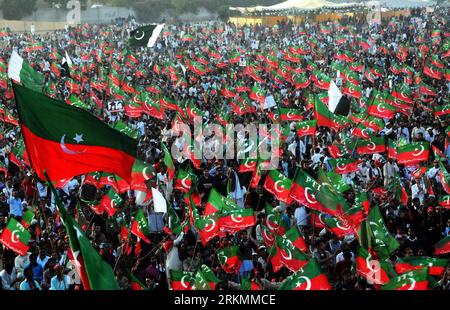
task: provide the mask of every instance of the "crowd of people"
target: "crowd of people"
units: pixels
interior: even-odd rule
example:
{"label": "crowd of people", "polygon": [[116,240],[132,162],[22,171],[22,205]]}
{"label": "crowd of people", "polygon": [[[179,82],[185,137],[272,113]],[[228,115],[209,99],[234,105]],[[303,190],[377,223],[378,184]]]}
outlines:
{"label": "crowd of people", "polygon": [[[385,257],[375,248],[368,251],[392,267],[391,280],[399,274],[398,262],[408,257],[445,259],[449,254],[436,254],[435,245],[450,234],[450,205],[442,202],[447,193],[441,176],[443,167],[449,167],[448,114],[435,114],[436,108],[449,104],[449,11],[443,8],[432,13],[417,9],[409,16],[392,17],[380,26],[369,26],[366,19],[345,16],[339,21],[320,22],[306,21],[302,24],[279,23],[275,26],[238,26],[218,22],[190,25],[166,25],[154,48],[134,48],[127,45],[128,33],[139,25],[131,18],[123,25],[81,25],[43,34],[1,32],[0,69],[6,73],[8,60],[14,50],[44,77],[44,91],[47,95],[69,103],[74,96],[87,105],[86,109],[111,126],[121,121],[131,128],[139,142],[139,157],[155,171],[147,182],[148,189],[159,188],[184,227],[180,233],[174,233],[168,215],[154,211],[151,200],[143,199],[142,193],[129,188],[119,194],[124,199],[113,216],[98,213],[93,207],[108,192],[109,186],[93,186],[86,182],[87,176],[77,176],[59,186],[58,192],[65,207],[83,229],[94,247],[113,270],[120,289],[126,290],[138,287],[150,290],[175,289],[175,270],[192,277],[191,286],[198,287],[197,271],[207,269],[218,279],[209,288],[231,290],[256,288],[271,290],[281,288],[283,282],[300,269],[287,264],[274,268],[274,245],[267,241],[264,232],[270,225],[269,214],[278,217],[277,225],[287,231],[294,227],[306,244],[301,249],[307,259],[317,261],[332,290],[358,290],[379,289],[380,285],[372,283],[357,265],[358,248],[364,243],[356,226],[344,233],[336,233],[327,225],[317,225],[318,210],[299,200],[281,201],[264,186],[270,172],[241,171],[242,161],[234,159],[190,160],[174,157],[175,179],[171,179],[162,145],[183,147],[182,134],[173,129],[178,121],[191,125],[190,114],[200,115],[204,123],[265,124],[279,123],[284,128],[278,170],[287,178],[294,180],[299,169],[318,180],[321,170],[331,174],[336,170],[329,162],[336,157],[329,148],[333,146],[340,148],[365,138],[357,135],[358,129],[372,127],[372,134],[397,143],[397,147],[422,141],[430,143],[429,159],[410,166],[398,163],[386,149],[378,153],[358,154],[355,148],[346,148],[347,158],[358,160],[358,168],[348,173],[334,175],[345,189],[334,190],[351,206],[360,193],[367,193],[370,208],[379,208],[385,227],[398,244]],[[20,222],[30,209],[34,215],[27,229],[31,234],[26,255],[20,255],[7,247],[0,248],[0,290],[83,290],[83,285],[68,252],[69,244],[67,233],[55,206],[55,198],[45,181],[37,178],[23,148],[18,147],[21,139],[20,124],[6,118],[18,119],[11,83],[6,77],[0,87],[2,107],[0,168],[0,234],[12,217]],[[192,207],[203,217],[213,189],[240,208],[253,210],[254,222],[244,229],[215,235],[211,240],[203,241]],[[328,91],[319,84],[328,78],[336,82],[341,91],[353,77],[362,91],[361,97],[344,92],[350,111],[343,126],[319,126],[312,135],[298,135],[297,123],[317,119],[316,99]],[[364,124],[374,92],[390,94],[405,85],[411,102],[404,103],[394,98],[389,103],[396,108],[392,116],[378,119],[379,128]],[[148,220],[148,243],[132,234],[122,235],[132,224],[141,209]],[[450,290],[450,268],[445,265],[442,273],[430,275],[429,289]],[[180,170],[191,171],[193,183],[188,194],[199,199],[186,199],[186,192],[174,185]],[[236,268],[227,268],[217,252],[231,247],[239,249],[239,263]],[[266,108],[258,96],[254,96],[255,84],[263,91],[263,99],[272,96],[278,106]],[[444,72],[440,79],[423,73],[430,61]],[[283,108],[298,112],[301,118],[294,121],[280,120]],[[151,98],[152,107],[142,108],[142,92]],[[111,80],[119,78],[120,89],[111,87]],[[399,195],[393,186],[396,181],[403,194]],[[137,107],[144,109],[136,115],[132,111]],[[297,83],[296,75],[307,79]],[[368,209],[363,212],[363,219],[368,217]],[[252,283],[248,288],[244,284],[247,279]],[[345,51],[349,59],[340,57]]]}

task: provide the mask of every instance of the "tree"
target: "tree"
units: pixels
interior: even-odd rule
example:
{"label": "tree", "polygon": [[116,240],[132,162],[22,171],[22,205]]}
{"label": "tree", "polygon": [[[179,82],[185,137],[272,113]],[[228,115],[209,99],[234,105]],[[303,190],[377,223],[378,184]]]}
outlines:
{"label": "tree", "polygon": [[36,0],[4,0],[1,8],[3,11],[3,17],[8,20],[19,20],[24,17],[29,15],[36,10],[35,5],[36,7]]}

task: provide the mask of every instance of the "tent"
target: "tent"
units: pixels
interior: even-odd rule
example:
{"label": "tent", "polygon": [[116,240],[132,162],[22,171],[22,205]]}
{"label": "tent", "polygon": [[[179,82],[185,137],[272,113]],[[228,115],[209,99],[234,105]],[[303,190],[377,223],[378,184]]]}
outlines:
{"label": "tent", "polygon": [[347,3],[336,3],[324,0],[288,0],[286,1],[275,5],[269,6],[241,7],[230,7],[230,10],[234,10],[242,12],[253,12],[270,11],[293,10],[315,10],[325,8],[344,8],[356,6],[360,6],[361,4],[353,2]]}

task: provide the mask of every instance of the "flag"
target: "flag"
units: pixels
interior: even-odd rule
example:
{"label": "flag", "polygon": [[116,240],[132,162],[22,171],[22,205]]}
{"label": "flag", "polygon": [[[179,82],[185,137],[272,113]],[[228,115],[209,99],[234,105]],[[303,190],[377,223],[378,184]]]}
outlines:
{"label": "flag", "polygon": [[27,210],[23,215],[20,223],[26,230],[31,224],[31,223],[35,216],[35,211],[31,210]]}
{"label": "flag", "polygon": [[440,167],[439,171],[439,175],[441,182],[442,185],[447,194],[450,194],[450,176],[445,167],[442,161],[439,162]]}
{"label": "flag", "polygon": [[428,278],[428,272],[427,268],[413,271],[398,276],[394,278],[386,284],[381,287],[382,290],[427,290],[429,281]]}
{"label": "flag", "polygon": [[301,121],[303,118],[299,109],[280,108],[279,111],[280,117],[280,121]]}
{"label": "flag", "polygon": [[317,121],[315,120],[308,120],[310,121],[297,122],[296,128],[297,134],[300,137],[310,135],[314,136],[316,132],[317,128]]}
{"label": "flag", "polygon": [[239,246],[231,246],[217,251],[217,257],[221,266],[225,272],[230,273],[238,273],[242,263],[241,259],[241,255]]}
{"label": "flag", "polygon": [[210,268],[205,265],[202,265],[197,271],[195,275],[193,289],[196,290],[215,290],[216,285],[220,282],[220,281],[212,271]]}
{"label": "flag", "polygon": [[113,128],[125,134],[131,138],[134,139],[138,139],[140,135],[140,132],[131,128],[126,124],[123,121],[119,120],[113,126]]}
{"label": "flag", "polygon": [[138,208],[136,215],[131,227],[131,233],[132,233],[139,238],[143,240],[147,243],[149,244],[151,243],[150,239],[147,238],[150,233],[148,225],[148,221],[143,212],[142,209]]}
{"label": "flag", "polygon": [[179,235],[183,230],[183,228],[180,220],[177,214],[172,206],[167,206],[168,222],[168,227],[170,230],[170,232],[176,235]]}
{"label": "flag", "polygon": [[444,116],[450,114],[450,104],[443,104],[445,105],[435,106],[433,110],[434,110],[434,115],[435,117],[439,117]]}
{"label": "flag", "polygon": [[367,280],[369,284],[375,284],[380,285],[387,284],[395,273],[393,273],[392,266],[387,262],[374,258],[370,252],[362,246],[358,246],[355,262],[356,262],[356,270],[358,274],[362,276]]}
{"label": "flag", "polygon": [[249,96],[249,98],[255,101],[261,105],[263,102],[264,104],[265,96],[265,91],[261,87],[259,84],[255,83],[251,90],[251,92]]}
{"label": "flag", "polygon": [[355,172],[359,170],[358,166],[360,162],[359,160],[355,160],[350,158],[340,158],[336,159],[329,159],[329,161],[328,162],[334,171],[339,174],[345,174]]}
{"label": "flag", "polygon": [[204,212],[203,215],[205,216],[218,212],[224,212],[234,210],[238,210],[239,206],[232,200],[222,195],[214,188],[212,188],[209,194],[207,202],[205,206]]}
{"label": "flag", "polygon": [[114,273],[110,265],[106,262],[103,259],[93,247],[84,233],[62,205],[59,197],[49,179],[46,175],[49,186],[55,198],[56,207],[62,223],[65,227],[68,236],[70,248],[68,252],[68,255],[77,272],[80,277],[85,290],[118,290],[119,288],[118,284],[115,278]]}
{"label": "flag", "polygon": [[439,241],[434,247],[434,254],[437,255],[444,255],[450,252],[450,236],[446,236],[446,237]]}
{"label": "flag", "polygon": [[315,96],[314,105],[315,103],[315,113],[314,115],[317,122],[317,126],[323,126],[331,128],[335,125],[334,122],[334,115],[325,105],[319,98],[318,96]]}
{"label": "flag", "polygon": [[386,151],[385,138],[383,137],[379,137],[370,135],[369,134],[368,139],[359,139],[357,143],[357,149],[358,154],[362,155],[369,154],[382,153]]}
{"label": "flag", "polygon": [[292,180],[286,177],[280,172],[277,170],[271,170],[267,176],[263,187],[269,192],[274,195],[276,199],[283,202],[287,204],[291,204],[293,199],[290,196],[290,191],[292,184]]}
{"label": "flag", "polygon": [[131,273],[132,272],[127,271],[130,283],[130,286],[131,290],[145,290],[147,289],[145,285],[139,281],[139,279]]}
{"label": "flag", "polygon": [[220,230],[224,232],[235,233],[242,230],[255,225],[256,219],[254,214],[253,209],[236,209],[238,210],[233,210],[222,213],[219,220],[219,224]]}
{"label": "flag", "polygon": [[378,257],[382,259],[388,258],[394,251],[398,249],[400,245],[398,241],[391,235],[385,225],[378,206],[372,206],[369,212],[368,218],[359,225],[357,235],[361,245],[366,248],[370,248],[374,250]]}
{"label": "flag", "polygon": [[398,164],[404,164],[407,166],[412,166],[417,164],[423,161],[427,161],[429,157],[429,146],[428,142],[416,142],[408,144],[401,146],[397,146],[397,160]]}
{"label": "flag", "polygon": [[342,217],[342,219],[338,219],[338,218],[327,215],[322,215],[324,216],[319,216],[319,219],[324,228],[334,234],[340,238],[341,238],[347,235],[351,235],[355,233],[355,232],[351,224],[346,220]]}
{"label": "flag", "polygon": [[153,25],[147,25],[136,29],[130,32],[130,37],[128,43],[130,46],[137,47],[153,47],[161,32],[165,25],[163,24],[157,24]]}
{"label": "flag", "polygon": [[162,148],[164,152],[164,163],[167,168],[167,172],[169,181],[174,179],[175,168],[173,163],[172,158],[168,150],[165,145],[165,144],[162,143]]}
{"label": "flag", "polygon": [[270,249],[269,254],[274,272],[278,271],[284,266],[290,270],[294,272],[298,271],[301,268],[308,263],[308,256],[297,248],[292,244],[291,240],[277,236],[275,236],[275,242],[274,246]]}
{"label": "flag", "polygon": [[191,173],[192,172],[181,169],[178,172],[176,180],[174,185],[174,189],[179,190],[183,192],[188,192],[191,188],[193,180],[191,179],[193,178]]}
{"label": "flag", "polygon": [[26,229],[23,225],[13,218],[10,218],[0,237],[0,242],[6,247],[17,253],[22,256],[26,255],[29,248],[28,243],[31,237],[31,235]]}
{"label": "flag", "polygon": [[13,80],[34,91],[41,92],[44,86],[44,75],[35,71],[24,59],[17,54],[17,52],[13,51],[8,66],[8,77]]}
{"label": "flag", "polygon": [[[275,210],[272,206],[267,203],[266,202],[265,211],[266,217],[265,226],[271,234],[271,235],[275,235],[276,234],[281,236],[285,234],[287,232],[288,228],[288,223],[284,220],[279,212]],[[272,241],[269,234],[268,236],[265,236],[271,244],[274,239]]]}
{"label": "flag", "polygon": [[327,277],[322,271],[316,259],[312,259],[302,268],[296,272],[285,279],[279,288],[279,290],[330,290],[332,289]]}
{"label": "flag", "polygon": [[420,257],[410,256],[408,257],[402,257],[398,259],[395,265],[395,269],[397,273],[402,274],[414,270],[422,269],[428,267],[429,274],[435,276],[442,276],[447,266],[450,261],[450,259],[437,258],[427,257]]}
{"label": "flag", "polygon": [[359,86],[355,85],[348,81],[344,84],[343,93],[349,96],[354,98],[359,99],[362,97],[362,88]]}
{"label": "flag", "polygon": [[100,203],[101,207],[107,212],[108,216],[114,216],[117,211],[117,209],[124,201],[118,193],[112,188],[110,188],[107,193],[103,197]]}
{"label": "flag", "polygon": [[131,178],[131,170],[137,150],[137,142],[125,135],[111,128],[89,113],[18,85],[13,85],[23,134],[28,154],[34,170],[41,179],[45,179],[43,171],[46,170],[52,181],[64,179],[89,172],[102,171],[113,173],[127,180]]}
{"label": "flag", "polygon": [[169,271],[170,277],[170,285],[172,290],[190,290],[194,289],[192,287],[194,283],[194,273],[190,272],[175,270],[170,269]]}
{"label": "flag", "polygon": [[395,108],[389,104],[385,103],[385,101],[381,99],[375,99],[370,107],[367,114],[377,117],[385,119],[390,119],[394,117],[395,113]]}
{"label": "flag", "polygon": [[258,290],[262,290],[262,288],[259,284],[254,281],[249,280],[251,279],[246,278],[242,278],[240,288],[242,290],[248,291],[253,290],[251,291]]}
{"label": "flag", "polygon": [[305,253],[309,252],[308,251],[308,247],[305,241],[304,237],[300,231],[297,225],[293,225],[290,229],[286,231],[282,237],[286,239],[287,240],[289,240],[288,243],[293,245],[296,248]]}

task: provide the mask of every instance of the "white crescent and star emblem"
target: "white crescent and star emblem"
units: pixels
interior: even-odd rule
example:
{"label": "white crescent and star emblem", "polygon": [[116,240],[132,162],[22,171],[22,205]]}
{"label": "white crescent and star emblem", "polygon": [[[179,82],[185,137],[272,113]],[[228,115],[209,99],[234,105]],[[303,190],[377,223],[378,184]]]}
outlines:
{"label": "white crescent and star emblem", "polygon": [[11,241],[14,243],[19,243],[20,239],[19,240],[18,234],[21,232],[18,230],[14,230],[12,233],[11,237]]}
{"label": "white crescent and star emblem", "polygon": [[207,229],[205,229],[206,232],[210,232],[215,228],[216,224],[215,220],[214,220],[211,218],[208,220],[211,224],[207,226],[211,226]]}
{"label": "white crescent and star emblem", "polygon": [[185,289],[189,287],[188,286],[186,283],[185,278],[187,278],[187,275],[183,275],[185,276],[182,276],[181,281],[180,279],[181,284]]}
{"label": "white crescent and star emblem", "polygon": [[377,109],[379,113],[383,113],[387,110],[386,109],[382,107],[379,105],[378,104]]}
{"label": "white crescent and star emblem", "polygon": [[408,290],[414,290],[416,284],[416,280],[413,278],[408,278],[409,281],[410,279],[410,288],[409,286]]}
{"label": "white crescent and star emblem", "polygon": [[424,146],[422,145],[420,145],[420,150],[414,152],[411,154],[415,157],[417,157],[423,154],[425,150]]}
{"label": "white crescent and star emblem", "polygon": [[266,223],[266,224],[271,231],[275,231],[277,228],[272,226],[270,223],[270,221],[271,223],[270,218],[275,216],[274,214],[270,214],[267,216]]}
{"label": "white crescent and star emblem", "polygon": [[[65,144],[65,140],[66,134],[64,134],[61,138],[60,143],[60,147],[64,153],[68,154],[69,155],[75,155],[82,154],[86,152],[86,149],[80,152],[69,150]],[[83,135],[75,135],[77,136],[73,139],[75,140],[76,138],[77,140],[81,139],[80,142],[83,141],[82,136]]]}
{"label": "white crescent and star emblem", "polygon": [[142,172],[143,175],[145,180],[146,181],[150,179],[152,179],[147,175],[146,170],[150,167],[145,167]]}
{"label": "white crescent and star emblem", "polygon": [[[306,283],[306,287],[305,290],[310,290],[312,286],[311,280],[307,277],[305,276],[301,276],[300,275],[299,280],[302,279],[304,279],[305,282],[303,282]],[[297,286],[301,286],[299,285],[304,284],[302,283],[298,283]]]}
{"label": "white crescent and star emblem", "polygon": [[233,222],[239,223],[243,222],[244,219],[242,219],[244,218],[240,215],[235,216],[234,213],[232,216],[231,214],[231,218]]}
{"label": "white crescent and star emblem", "polygon": [[337,170],[341,171],[344,171],[345,169],[345,164],[343,163],[338,163],[336,164]]}
{"label": "white crescent and star emblem", "polygon": [[314,194],[311,194],[311,197],[310,194],[309,195],[308,191],[312,191],[312,189],[308,187],[306,187],[304,191],[305,199],[306,199],[308,203],[313,204],[317,203],[317,199],[316,201]]}
{"label": "white crescent and star emblem", "polygon": [[[140,30],[136,30],[135,35],[134,33],[134,38],[139,41],[143,39],[145,35],[145,32],[144,32]],[[142,32],[141,33],[143,34],[139,36],[138,33]]]}
{"label": "white crescent and star emblem", "polygon": [[374,151],[376,148],[376,146],[374,142],[371,142],[369,143],[367,148],[371,151]]}
{"label": "white crescent and star emblem", "polygon": [[303,129],[302,130],[303,133],[307,133],[309,131],[310,127],[310,125],[305,125],[307,126]]}
{"label": "white crescent and star emblem", "polygon": [[270,242],[271,242],[275,239],[273,237],[268,234],[267,229],[266,231],[264,228],[263,233],[266,239]]}
{"label": "white crescent and star emblem", "polygon": [[[292,258],[292,254],[290,250],[288,249],[284,250],[282,250],[280,251],[281,255],[284,260],[291,260]],[[284,253],[289,253],[289,254],[285,256]]]}
{"label": "white crescent and star emblem", "polygon": [[279,180],[274,183],[274,188],[277,193],[282,193],[283,191],[283,187],[281,190],[278,188],[278,184],[282,182],[282,180]]}
{"label": "white crescent and star emblem", "polygon": [[189,175],[186,175],[185,178],[184,177],[181,181],[182,186],[187,189],[191,188],[190,187],[187,183],[186,185],[186,182],[189,177]]}

